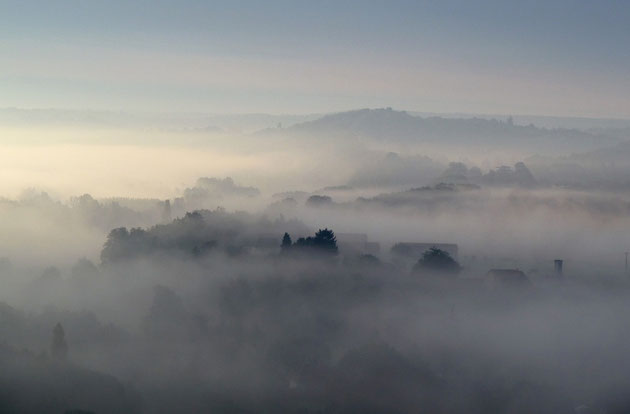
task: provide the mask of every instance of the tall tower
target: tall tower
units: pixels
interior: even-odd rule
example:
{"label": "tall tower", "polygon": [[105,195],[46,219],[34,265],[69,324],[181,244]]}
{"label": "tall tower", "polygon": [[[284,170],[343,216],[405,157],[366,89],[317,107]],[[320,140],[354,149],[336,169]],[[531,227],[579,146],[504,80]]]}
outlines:
{"label": "tall tower", "polygon": [[161,216],[162,223],[167,224],[171,222],[172,220],[172,214],[170,200],[168,199],[164,201],[162,209],[162,218]]}
{"label": "tall tower", "polygon": [[556,277],[561,278],[563,275],[563,260],[559,259],[555,259],[554,262],[554,269]]}

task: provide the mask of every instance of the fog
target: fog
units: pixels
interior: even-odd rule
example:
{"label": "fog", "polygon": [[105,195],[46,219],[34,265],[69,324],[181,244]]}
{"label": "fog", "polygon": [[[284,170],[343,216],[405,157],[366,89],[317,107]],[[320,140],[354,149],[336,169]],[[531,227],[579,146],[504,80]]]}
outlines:
{"label": "fog", "polygon": [[618,123],[563,119],[511,118],[422,115],[386,108],[322,115],[191,115],[44,111],[25,114],[6,109],[2,118],[0,226],[0,411],[27,413],[313,412],[576,413],[620,413],[630,411],[628,367],[630,282],[625,262],[630,226],[630,166],[624,155],[630,142]]}

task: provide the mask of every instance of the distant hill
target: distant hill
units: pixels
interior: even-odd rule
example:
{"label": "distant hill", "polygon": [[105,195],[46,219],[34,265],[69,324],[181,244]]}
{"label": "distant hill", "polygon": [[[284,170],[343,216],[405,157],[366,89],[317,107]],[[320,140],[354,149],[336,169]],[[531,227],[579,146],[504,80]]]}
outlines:
{"label": "distant hill", "polygon": [[630,128],[630,119],[608,118],[571,117],[536,115],[526,115],[514,114],[510,115],[504,114],[446,113],[424,112],[409,112],[411,115],[425,117],[461,118],[466,119],[475,118],[505,120],[511,117],[514,123],[520,125],[527,125],[532,124],[538,127],[552,129],[560,128],[569,129],[576,129],[589,132],[595,130],[603,130],[612,131],[626,128]]}
{"label": "distant hill", "polygon": [[574,154],[570,157],[570,160],[586,164],[595,165],[602,165],[624,167],[630,167],[630,141],[625,141],[611,147],[598,149],[584,153]]}
{"label": "distant hill", "polygon": [[630,188],[630,141],[625,141],[612,146],[589,151],[577,152],[564,157],[542,156],[536,156],[526,159],[527,164],[531,166],[533,173],[545,183],[581,189],[594,188],[601,190],[605,189],[626,190]]}
{"label": "distant hill", "polygon": [[342,137],[375,141],[410,144],[417,143],[428,143],[449,146],[467,146],[500,147],[504,149],[525,149],[539,151],[585,151],[616,144],[622,140],[619,136],[587,132],[574,129],[552,129],[540,128],[533,125],[517,125],[509,120],[467,118],[419,117],[404,111],[388,109],[364,109],[327,115],[315,120],[296,124],[292,127],[280,130],[268,129],[263,133],[276,134],[282,133],[291,135],[324,138],[338,138]]}

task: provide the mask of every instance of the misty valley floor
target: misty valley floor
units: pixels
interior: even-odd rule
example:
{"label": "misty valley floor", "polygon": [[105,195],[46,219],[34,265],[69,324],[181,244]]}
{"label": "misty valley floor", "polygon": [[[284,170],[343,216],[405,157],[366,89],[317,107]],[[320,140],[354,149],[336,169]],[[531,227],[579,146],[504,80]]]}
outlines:
{"label": "misty valley floor", "polygon": [[[365,255],[342,255],[304,242],[266,250],[243,249],[259,224],[248,223],[249,215],[202,211],[147,230],[112,231],[104,248],[100,267],[86,260],[74,266],[72,277],[63,279],[52,270],[20,289],[21,300],[65,304],[65,309],[54,304],[35,312],[3,304],[0,309],[3,344],[0,350],[0,412],[89,412],[100,413],[143,412],[153,413],[200,412],[393,413],[397,412],[496,413],[623,413],[630,409],[630,399],[624,391],[630,383],[628,360],[625,356],[630,339],[630,327],[621,315],[629,313],[630,283],[622,280],[607,283],[567,278],[532,277],[530,284],[493,284],[465,271],[456,276],[416,268],[412,270]],[[60,356],[51,332],[57,321],[63,326],[68,356]],[[285,221],[265,222],[265,226],[291,227]],[[8,281],[16,270],[4,267],[3,278]]]}

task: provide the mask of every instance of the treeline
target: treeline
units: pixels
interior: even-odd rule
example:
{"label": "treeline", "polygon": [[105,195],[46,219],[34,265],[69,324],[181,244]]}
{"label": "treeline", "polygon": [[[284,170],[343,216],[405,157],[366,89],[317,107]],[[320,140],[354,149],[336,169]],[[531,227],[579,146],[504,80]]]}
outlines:
{"label": "treeline", "polygon": [[168,224],[154,226],[148,229],[136,228],[118,228],[110,231],[101,254],[101,262],[105,264],[158,254],[173,255],[183,257],[200,257],[214,251],[219,251],[232,255],[239,255],[256,248],[263,249],[279,245],[278,236],[286,229],[303,234],[308,232],[307,227],[299,221],[279,219],[271,220],[265,217],[260,217],[243,212],[229,213],[220,208],[215,210],[201,210],[187,213],[184,217],[176,219]]}

